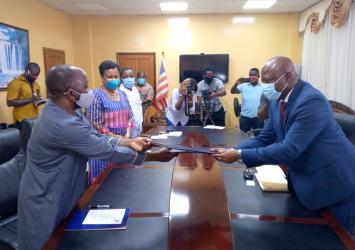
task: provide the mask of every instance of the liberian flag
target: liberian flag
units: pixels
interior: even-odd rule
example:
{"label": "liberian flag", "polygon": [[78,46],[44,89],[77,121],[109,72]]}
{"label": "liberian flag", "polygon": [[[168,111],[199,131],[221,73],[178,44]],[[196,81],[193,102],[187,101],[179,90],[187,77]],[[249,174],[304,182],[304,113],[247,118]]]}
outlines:
{"label": "liberian flag", "polygon": [[166,72],[166,67],[165,62],[164,55],[162,55],[161,65],[160,69],[160,73],[156,91],[156,95],[155,106],[158,110],[166,110],[168,102],[167,97],[168,99],[168,82]]}

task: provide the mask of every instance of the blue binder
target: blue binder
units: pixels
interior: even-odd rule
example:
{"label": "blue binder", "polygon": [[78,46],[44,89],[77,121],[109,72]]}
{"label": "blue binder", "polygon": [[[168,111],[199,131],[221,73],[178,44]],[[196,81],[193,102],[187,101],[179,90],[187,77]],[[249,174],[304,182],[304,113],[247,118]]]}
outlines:
{"label": "blue binder", "polygon": [[67,226],[65,230],[66,231],[70,231],[91,230],[107,230],[122,229],[126,229],[127,227],[127,223],[130,210],[129,208],[125,208],[124,216],[121,223],[119,224],[82,224],[85,219],[87,215],[90,210],[87,209],[83,210],[76,210],[74,214]]}

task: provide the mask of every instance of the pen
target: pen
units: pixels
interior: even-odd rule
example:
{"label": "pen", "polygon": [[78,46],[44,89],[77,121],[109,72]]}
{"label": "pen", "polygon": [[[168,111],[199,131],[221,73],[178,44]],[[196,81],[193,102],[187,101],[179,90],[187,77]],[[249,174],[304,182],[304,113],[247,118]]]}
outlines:
{"label": "pen", "polygon": [[109,208],[112,206],[108,205],[104,204],[106,205],[89,205],[88,208],[91,209],[96,209],[105,208]]}

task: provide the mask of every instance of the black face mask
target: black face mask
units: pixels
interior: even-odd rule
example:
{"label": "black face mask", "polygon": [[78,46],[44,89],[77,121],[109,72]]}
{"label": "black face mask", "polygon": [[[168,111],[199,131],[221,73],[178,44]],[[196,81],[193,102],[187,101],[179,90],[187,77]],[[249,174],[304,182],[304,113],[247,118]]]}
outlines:
{"label": "black face mask", "polygon": [[213,77],[204,77],[204,79],[207,84],[211,84],[212,80],[213,82]]}

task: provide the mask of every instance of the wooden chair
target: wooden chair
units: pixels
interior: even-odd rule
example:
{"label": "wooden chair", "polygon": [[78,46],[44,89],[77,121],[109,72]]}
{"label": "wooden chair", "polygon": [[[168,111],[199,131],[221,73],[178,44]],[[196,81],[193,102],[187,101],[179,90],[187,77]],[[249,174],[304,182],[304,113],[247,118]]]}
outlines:
{"label": "wooden chair", "polygon": [[166,126],[166,122],[165,113],[164,111],[158,111],[152,106],[148,108],[147,108],[146,112],[145,110],[143,125],[143,131],[146,131],[147,127],[149,130],[149,128],[159,126]]}

